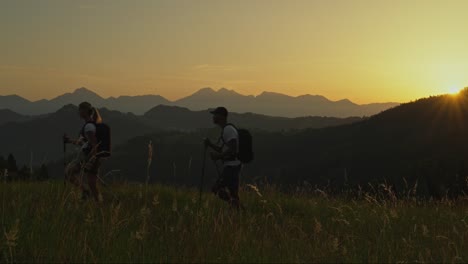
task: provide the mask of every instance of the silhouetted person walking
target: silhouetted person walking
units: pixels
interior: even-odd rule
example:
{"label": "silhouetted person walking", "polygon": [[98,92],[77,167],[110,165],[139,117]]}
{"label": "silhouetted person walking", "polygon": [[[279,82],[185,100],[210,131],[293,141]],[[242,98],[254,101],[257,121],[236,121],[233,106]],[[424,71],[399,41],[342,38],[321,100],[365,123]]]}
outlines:
{"label": "silhouetted person walking", "polygon": [[228,112],[226,108],[222,107],[218,107],[213,111],[209,112],[213,115],[213,122],[223,130],[221,136],[216,144],[212,143],[209,139],[205,139],[205,145],[213,149],[215,151],[211,153],[211,158],[215,161],[221,160],[223,167],[222,171],[218,180],[212,189],[213,193],[229,203],[233,208],[238,209],[240,208],[239,190],[239,181],[242,164],[238,158],[239,142],[239,134],[237,129],[234,125],[227,123],[228,116]]}
{"label": "silhouetted person walking", "polygon": [[66,168],[66,173],[71,183],[80,188],[83,192],[83,198],[87,198],[89,195],[89,190],[86,189],[83,183],[83,176],[87,177],[88,184],[92,195],[95,200],[99,202],[100,198],[99,192],[97,186],[97,177],[100,166],[101,165],[99,149],[98,145],[102,143],[98,141],[97,132],[97,126],[102,123],[102,119],[97,109],[87,102],[84,102],[79,105],[79,112],[80,118],[84,120],[85,123],[82,128],[78,139],[72,139],[65,135],[64,136],[64,142],[76,145],[81,147],[80,153],[77,159],[71,162]]}

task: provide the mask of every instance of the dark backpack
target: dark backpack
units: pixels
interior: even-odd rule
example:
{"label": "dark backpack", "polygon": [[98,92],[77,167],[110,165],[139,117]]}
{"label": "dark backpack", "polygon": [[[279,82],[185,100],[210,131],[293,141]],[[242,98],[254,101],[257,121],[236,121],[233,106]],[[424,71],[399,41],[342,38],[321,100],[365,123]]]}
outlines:
{"label": "dark backpack", "polygon": [[[237,130],[239,138],[238,146],[239,146],[237,154],[237,159],[243,163],[244,164],[246,164],[252,162],[254,158],[253,145],[253,139],[251,134],[249,130],[245,129],[239,129],[234,125],[232,124],[228,124],[224,127],[228,126],[232,126],[233,127]],[[223,139],[223,135],[221,135],[221,139]],[[224,132],[224,128],[222,132],[223,134]]]}
{"label": "dark backpack", "polygon": [[95,125],[96,127],[96,136],[98,145],[97,150],[97,154],[96,156],[101,158],[110,157],[111,155],[111,128],[106,124],[102,123],[88,122],[83,127],[81,131],[81,135],[86,139],[84,131],[85,126],[90,123]]}

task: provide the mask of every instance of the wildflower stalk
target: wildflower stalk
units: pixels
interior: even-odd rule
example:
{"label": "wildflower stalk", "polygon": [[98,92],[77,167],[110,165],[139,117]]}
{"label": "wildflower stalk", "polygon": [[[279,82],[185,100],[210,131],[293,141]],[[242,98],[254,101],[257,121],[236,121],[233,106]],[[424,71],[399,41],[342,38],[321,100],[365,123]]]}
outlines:
{"label": "wildflower stalk", "polygon": [[17,245],[19,229],[19,219],[16,219],[15,223],[10,229],[8,232],[4,231],[4,235],[6,240],[6,244],[9,250],[10,260],[11,263],[15,263],[14,258],[14,252]]}
{"label": "wildflower stalk", "polygon": [[153,155],[153,144],[151,140],[150,141],[148,145],[148,151],[147,168],[147,172],[145,186],[145,201],[147,196],[148,191],[148,187],[150,178],[150,171],[152,163]]}
{"label": "wildflower stalk", "polygon": [[3,175],[0,176],[3,176],[4,181],[2,195],[2,226],[4,229],[5,225],[5,202],[6,184],[6,180],[8,175],[8,171],[9,170],[5,169]]}

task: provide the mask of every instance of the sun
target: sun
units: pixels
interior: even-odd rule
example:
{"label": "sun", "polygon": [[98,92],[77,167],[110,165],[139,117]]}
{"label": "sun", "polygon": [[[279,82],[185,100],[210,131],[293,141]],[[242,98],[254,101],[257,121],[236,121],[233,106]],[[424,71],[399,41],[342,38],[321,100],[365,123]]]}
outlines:
{"label": "sun", "polygon": [[457,86],[450,86],[448,92],[450,94],[455,95],[459,93],[460,92],[460,88]]}

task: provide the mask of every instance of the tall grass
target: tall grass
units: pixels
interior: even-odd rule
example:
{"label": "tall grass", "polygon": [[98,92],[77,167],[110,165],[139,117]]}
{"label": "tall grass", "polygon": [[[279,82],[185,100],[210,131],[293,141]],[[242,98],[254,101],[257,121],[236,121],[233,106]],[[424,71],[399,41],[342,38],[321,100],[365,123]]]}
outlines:
{"label": "tall grass", "polygon": [[277,192],[273,188],[259,189],[254,186],[246,187],[241,193],[246,210],[239,213],[231,210],[222,202],[211,196],[205,199],[201,210],[197,213],[197,190],[150,185],[144,186],[148,195],[141,195],[143,186],[133,185],[111,186],[112,193],[120,200],[112,199],[109,189],[103,189],[103,195],[107,198],[103,204],[81,201],[79,192],[56,182],[37,183],[2,183],[2,191],[5,197],[2,215],[5,215],[0,243],[0,262],[216,262],[441,262],[468,262],[468,209],[466,201],[420,201],[413,199],[389,201],[370,195],[354,199],[333,198],[325,194],[310,195],[304,194],[288,195]]}

